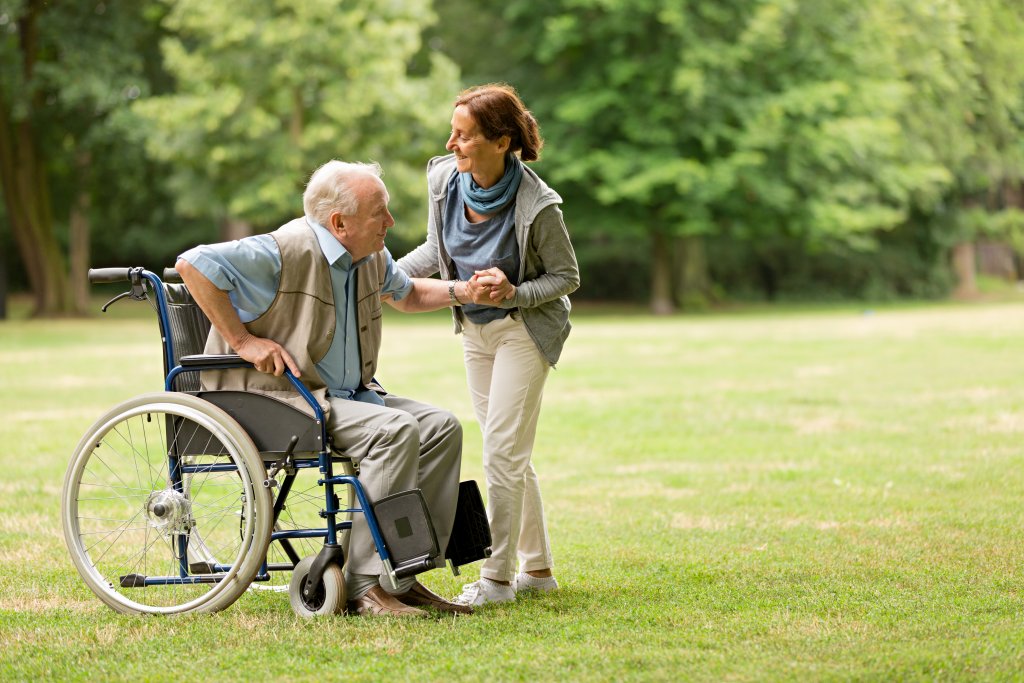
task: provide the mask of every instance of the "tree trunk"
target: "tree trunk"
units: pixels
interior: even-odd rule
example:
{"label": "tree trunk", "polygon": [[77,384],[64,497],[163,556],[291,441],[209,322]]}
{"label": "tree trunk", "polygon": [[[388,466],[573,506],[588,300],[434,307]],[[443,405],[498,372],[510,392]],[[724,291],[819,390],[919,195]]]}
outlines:
{"label": "tree trunk", "polygon": [[231,218],[227,218],[222,222],[221,229],[221,237],[222,241],[230,241],[239,239],[253,235],[253,226],[247,221]]}
{"label": "tree trunk", "polygon": [[692,235],[675,238],[676,274],[675,301],[682,309],[705,309],[711,300],[711,287],[704,241],[702,236]]}
{"label": "tree trunk", "polygon": [[6,258],[0,255],[0,321],[7,319],[7,289],[8,285],[7,270],[7,265]]}
{"label": "tree trunk", "polygon": [[79,152],[75,159],[78,172],[79,192],[70,210],[69,221],[69,253],[71,288],[76,311],[80,313],[86,312],[89,307],[89,285],[87,278],[90,261],[90,225],[89,212],[91,205],[91,195],[89,191],[89,179],[91,163],[91,155],[87,152]]}
{"label": "tree trunk", "polygon": [[[33,316],[58,315],[73,311],[64,259],[54,234],[48,181],[43,160],[38,153],[30,115],[14,121],[11,104],[0,94],[0,181],[13,236],[24,264],[34,299]],[[23,58],[25,83],[31,83],[37,48],[36,17],[40,9],[38,0],[29,4],[27,13],[18,21],[20,48]],[[29,112],[38,108],[38,96],[30,104]]]}
{"label": "tree trunk", "polygon": [[958,298],[968,298],[977,295],[975,247],[974,242],[963,242],[954,246],[952,252],[952,265],[957,281],[954,296]]}
{"label": "tree trunk", "polygon": [[665,234],[656,231],[652,236],[651,287],[651,310],[657,315],[668,315],[675,311],[672,294],[672,256],[669,239]]}

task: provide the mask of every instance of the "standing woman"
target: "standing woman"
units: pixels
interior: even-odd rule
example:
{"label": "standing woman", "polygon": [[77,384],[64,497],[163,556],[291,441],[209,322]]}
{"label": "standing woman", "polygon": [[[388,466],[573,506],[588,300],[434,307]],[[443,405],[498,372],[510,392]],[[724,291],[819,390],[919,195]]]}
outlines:
{"label": "standing woman", "polygon": [[467,89],[456,100],[446,149],[452,154],[430,160],[427,173],[430,199],[427,240],[396,264],[412,277],[428,277],[439,272],[449,283],[449,296],[460,308],[453,308],[456,333],[462,332],[468,386],[483,436],[483,462],[488,492],[488,515],[492,536],[492,554],[481,567],[481,580],[468,584],[454,601],[473,605],[514,600],[517,591],[557,589],[538,480],[531,461],[544,384],[549,370],[557,361],[570,330],[568,294],[579,287],[578,267],[560,209],[561,198],[523,163],[538,160],[543,144],[536,121],[510,85],[493,84]]}

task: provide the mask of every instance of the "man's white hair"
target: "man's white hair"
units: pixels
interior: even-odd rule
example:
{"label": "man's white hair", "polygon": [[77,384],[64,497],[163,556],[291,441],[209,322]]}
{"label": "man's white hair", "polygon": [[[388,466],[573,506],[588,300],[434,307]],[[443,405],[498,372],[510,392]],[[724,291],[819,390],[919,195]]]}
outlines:
{"label": "man's white hair", "polygon": [[346,215],[352,215],[358,212],[358,198],[355,193],[353,179],[371,177],[381,178],[383,170],[377,162],[368,163],[346,162],[331,160],[319,167],[311,176],[303,195],[304,213],[326,227],[333,212],[339,212]]}

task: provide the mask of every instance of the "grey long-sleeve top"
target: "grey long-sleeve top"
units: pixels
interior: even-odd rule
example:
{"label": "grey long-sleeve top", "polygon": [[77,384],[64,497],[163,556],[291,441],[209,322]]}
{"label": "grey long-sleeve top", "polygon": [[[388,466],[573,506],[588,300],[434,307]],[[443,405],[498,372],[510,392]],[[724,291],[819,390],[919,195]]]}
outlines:
{"label": "grey long-sleeve top", "polygon": [[[520,255],[519,283],[514,297],[497,305],[505,308],[518,308],[529,334],[547,361],[553,365],[558,361],[565,341],[571,329],[569,318],[571,306],[567,295],[576,290],[580,282],[577,262],[559,206],[562,198],[544,183],[530,168],[524,165],[524,174],[516,196],[515,229]],[[430,200],[427,237],[424,243],[396,262],[397,266],[411,277],[428,277],[439,272],[444,279],[453,279],[456,275],[454,265],[443,244],[442,225],[447,197],[447,182],[456,167],[454,155],[431,158],[427,171]],[[460,333],[463,325],[462,314],[458,308],[453,308],[455,332]]]}

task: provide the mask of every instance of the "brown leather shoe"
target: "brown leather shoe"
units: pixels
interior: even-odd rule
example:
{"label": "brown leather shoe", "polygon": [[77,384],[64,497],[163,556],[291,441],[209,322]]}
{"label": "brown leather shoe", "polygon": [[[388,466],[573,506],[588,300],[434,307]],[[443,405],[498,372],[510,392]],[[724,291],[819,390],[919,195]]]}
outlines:
{"label": "brown leather shoe", "polygon": [[427,612],[404,604],[388,593],[378,585],[373,587],[364,596],[348,602],[348,613],[363,616],[429,617]]}
{"label": "brown leather shoe", "polygon": [[407,592],[393,596],[405,604],[420,607],[430,607],[440,611],[458,614],[473,614],[473,606],[453,603],[435,594],[418,582],[415,582]]}

